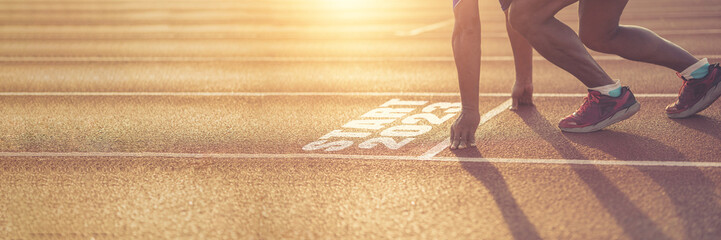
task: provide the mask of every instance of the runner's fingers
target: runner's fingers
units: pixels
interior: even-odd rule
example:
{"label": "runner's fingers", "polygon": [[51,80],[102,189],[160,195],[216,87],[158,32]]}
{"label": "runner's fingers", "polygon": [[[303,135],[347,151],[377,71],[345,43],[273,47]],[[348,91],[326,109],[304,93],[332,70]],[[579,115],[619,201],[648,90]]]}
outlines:
{"label": "runner's fingers", "polygon": [[456,129],[454,135],[454,136],[451,140],[451,149],[459,149],[459,147],[463,138],[463,132],[465,132],[461,129]]}
{"label": "runner's fingers", "polygon": [[450,149],[456,149],[457,145],[456,143],[455,145],[455,136],[456,128],[455,123],[451,128],[450,138],[451,146],[450,144]]}
{"label": "runner's fingers", "polygon": [[527,93],[525,97],[524,97],[522,101],[523,101],[524,104],[530,105],[534,104],[532,102],[532,97],[531,93]]}
{"label": "runner's fingers", "polygon": [[453,141],[455,132],[455,126],[452,126],[450,130],[450,140]]}
{"label": "runner's fingers", "polygon": [[515,97],[513,97],[512,100],[512,104],[509,109],[512,110],[517,110],[518,108],[519,103],[519,99]]}
{"label": "runner's fingers", "polygon": [[525,98],[526,98],[526,100],[527,104],[532,105],[533,105],[533,89],[529,89],[531,90],[527,90]]}
{"label": "runner's fingers", "polygon": [[474,147],[478,146],[476,144],[475,136],[474,136],[475,134],[473,133],[471,134],[469,134],[469,136],[467,140],[468,143],[470,147]]}
{"label": "runner's fingers", "polygon": [[469,134],[467,129],[464,129],[460,134],[460,144],[458,145],[458,149],[463,149],[467,147],[468,146],[467,141],[467,135]]}

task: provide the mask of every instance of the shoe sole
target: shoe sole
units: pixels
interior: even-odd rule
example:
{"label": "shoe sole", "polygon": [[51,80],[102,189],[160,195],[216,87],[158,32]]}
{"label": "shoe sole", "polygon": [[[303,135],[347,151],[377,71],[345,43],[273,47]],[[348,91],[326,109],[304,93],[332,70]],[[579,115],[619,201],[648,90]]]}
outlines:
{"label": "shoe sole", "polygon": [[606,127],[624,120],[629,118],[640,110],[640,105],[637,101],[636,103],[628,107],[619,111],[615,114],[609,118],[598,123],[594,125],[578,128],[560,128],[561,130],[566,132],[583,133],[593,132],[598,131]]}
{"label": "shoe sole", "polygon": [[685,118],[695,114],[704,110],[708,107],[721,96],[721,82],[710,89],[704,96],[701,100],[691,107],[685,111],[678,113],[671,114],[667,113],[667,117],[674,119],[681,118]]}

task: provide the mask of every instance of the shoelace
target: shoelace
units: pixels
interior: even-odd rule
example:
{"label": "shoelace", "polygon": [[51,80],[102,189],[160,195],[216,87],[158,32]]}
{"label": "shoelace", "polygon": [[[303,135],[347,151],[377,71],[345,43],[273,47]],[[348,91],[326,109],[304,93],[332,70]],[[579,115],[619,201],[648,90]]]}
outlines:
{"label": "shoelace", "polygon": [[[679,102],[685,102],[685,101],[691,94],[693,97],[694,92],[692,91],[683,91],[686,90],[691,80],[688,80],[684,78],[679,74],[679,75],[683,81],[683,85],[682,86],[679,90]],[[711,65],[709,68],[710,70],[718,67],[719,65],[719,63],[718,63]],[[690,92],[686,94],[683,94],[687,92]]]}
{"label": "shoelace", "polygon": [[679,101],[682,102],[686,99],[688,94],[683,94],[687,91],[683,91],[687,89],[689,80],[687,80],[683,79],[683,84],[681,88],[679,90]]}
{"label": "shoelace", "polygon": [[600,94],[596,92],[589,92],[589,94],[585,97],[584,98],[584,102],[576,113],[577,115],[582,116],[586,111],[592,104],[593,103],[599,103],[600,101]]}

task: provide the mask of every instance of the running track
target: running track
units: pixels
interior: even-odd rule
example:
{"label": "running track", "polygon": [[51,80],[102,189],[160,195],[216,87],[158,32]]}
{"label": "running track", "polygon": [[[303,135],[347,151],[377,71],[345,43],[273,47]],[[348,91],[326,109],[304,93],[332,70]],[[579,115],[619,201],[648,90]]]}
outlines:
{"label": "running track", "polygon": [[[0,239],[232,238],[251,239],[301,238],[542,239],[718,239],[721,234],[721,105],[717,103],[700,114],[680,121],[666,118],[662,108],[673,100],[681,84],[671,70],[596,53],[599,64],[634,90],[643,109],[633,118],[592,134],[561,133],[555,124],[580,105],[585,88],[573,77],[537,56],[534,62],[535,108],[527,107],[515,112],[506,110],[513,79],[511,52],[496,1],[482,1],[483,55],[480,104],[483,121],[477,132],[478,148],[450,151],[444,145],[459,102],[450,42],[451,20],[450,2],[436,1],[325,0],[209,1],[70,0],[0,1],[0,198]],[[701,57],[721,61],[720,1],[632,0],[621,23],[644,25]],[[576,30],[575,4],[558,16]]]}

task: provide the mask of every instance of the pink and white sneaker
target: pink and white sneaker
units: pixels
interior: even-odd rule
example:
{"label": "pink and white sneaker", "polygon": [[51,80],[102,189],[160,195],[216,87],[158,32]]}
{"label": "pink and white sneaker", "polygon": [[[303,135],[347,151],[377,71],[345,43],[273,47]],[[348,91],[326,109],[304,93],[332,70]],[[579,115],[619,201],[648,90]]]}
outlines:
{"label": "pink and white sneaker", "polygon": [[622,87],[620,97],[614,97],[603,95],[599,91],[590,90],[584,102],[577,111],[561,120],[558,127],[563,131],[584,133],[598,131],[608,126],[626,119],[630,117],[640,110],[640,105],[636,100],[633,94],[628,87]]}
{"label": "pink and white sneaker", "polygon": [[707,108],[717,99],[721,96],[721,86],[719,86],[719,82],[721,82],[721,68],[717,62],[716,64],[709,66],[709,71],[705,78],[688,80],[682,77],[684,82],[679,92],[679,97],[677,101],[666,107],[666,113],[669,118],[685,118],[697,113]]}

